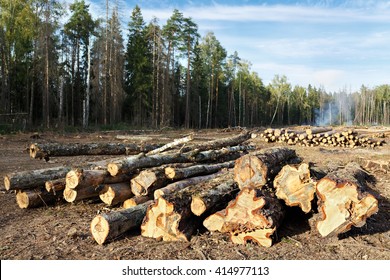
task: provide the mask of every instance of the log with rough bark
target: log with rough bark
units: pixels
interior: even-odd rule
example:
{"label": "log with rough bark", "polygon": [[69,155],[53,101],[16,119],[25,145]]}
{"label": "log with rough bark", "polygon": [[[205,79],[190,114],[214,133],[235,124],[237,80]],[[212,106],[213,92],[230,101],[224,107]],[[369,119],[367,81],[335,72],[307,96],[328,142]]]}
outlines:
{"label": "log with rough bark", "polygon": [[250,240],[264,247],[270,247],[272,244],[272,235],[281,224],[285,213],[282,203],[269,191],[264,189],[252,188],[247,187],[242,189],[234,200],[230,202],[226,208],[211,215],[203,221],[203,225],[210,231],[219,231],[225,233],[229,233],[231,241],[238,244],[244,244]]}
{"label": "log with rough bark", "polygon": [[177,168],[187,166],[190,164],[172,164],[170,165],[164,165],[156,167],[143,170],[138,175],[131,179],[131,190],[135,196],[147,196],[154,193],[153,192],[157,189],[161,188],[172,182],[165,174],[165,169],[169,166],[173,168]]}
{"label": "log with rough bark", "polygon": [[136,206],[137,205],[144,203],[148,201],[153,200],[153,197],[151,196],[134,196],[134,197],[127,199],[124,201],[122,207],[125,209]]}
{"label": "log with rough bark", "polygon": [[193,151],[186,153],[158,154],[149,156],[141,155],[126,157],[122,159],[114,161],[108,164],[107,169],[112,176],[122,173],[129,173],[141,168],[146,168],[158,166],[165,164],[178,163],[197,162],[201,162],[214,161],[222,157],[239,152],[247,151],[255,148],[251,146],[235,146],[233,147],[228,147],[217,150],[201,151]]}
{"label": "log with rough bark", "polygon": [[170,166],[165,168],[165,173],[166,177],[172,180],[180,180],[195,176],[211,174],[217,172],[222,169],[227,168],[233,168],[235,163],[235,161],[230,161],[226,162],[214,164],[211,164],[195,165],[183,168]]}
{"label": "log with rough bark", "polygon": [[192,140],[193,140],[193,134],[191,134],[187,136],[179,139],[176,139],[172,142],[168,143],[163,146],[158,148],[151,151],[146,154],[148,156],[158,154],[165,151],[177,146],[188,142]]}
{"label": "log with rough bark", "polygon": [[229,201],[234,199],[239,190],[237,183],[231,178],[229,179],[224,179],[224,183],[220,183],[221,179],[217,182],[213,183],[209,183],[198,191],[192,194],[191,206],[191,210],[196,216],[200,216],[204,214],[218,211],[226,207]]}
{"label": "log with rough bark", "polygon": [[258,187],[260,188],[273,179],[281,169],[283,165],[292,159],[296,159],[296,155],[295,150],[285,148],[277,147],[258,151],[245,155],[238,159],[236,161],[234,169],[234,178],[241,189],[245,187]]}
{"label": "log with rough bark", "polygon": [[147,209],[152,202],[153,201],[149,201],[131,208],[111,212],[98,215],[92,221],[90,227],[92,235],[97,243],[101,245],[105,243],[118,237],[128,231],[139,228],[145,216]]}
{"label": "log with rough bark", "polygon": [[23,209],[30,208],[35,208],[39,207],[48,206],[54,204],[55,202],[60,200],[62,195],[62,191],[57,192],[56,194],[47,192],[47,191],[42,188],[34,188],[36,189],[31,189],[21,190],[17,191],[16,196],[16,200],[19,207]]}
{"label": "log with rough bark", "polygon": [[16,172],[5,175],[4,180],[4,185],[6,190],[18,190],[16,189],[22,190],[27,189],[44,186],[46,181],[54,180],[65,177],[67,173],[72,168],[64,166],[58,167],[50,168],[27,171]]}
{"label": "log with rough bark", "polygon": [[332,128],[330,127],[312,127],[305,130],[305,132],[309,135],[313,135],[318,133],[329,132],[327,131],[332,131]]}
{"label": "log with rough bark", "polygon": [[81,188],[89,186],[95,186],[103,184],[109,184],[125,182],[130,182],[131,175],[127,174],[120,174],[117,176],[112,176],[105,170],[88,170],[77,168],[78,169],[73,169],[69,171],[66,175],[66,188],[72,189]]}
{"label": "log with rough bark", "polygon": [[285,165],[275,178],[274,181],[274,187],[276,190],[276,196],[280,199],[285,201],[286,205],[291,206],[299,206],[303,212],[307,213],[311,211],[312,206],[312,202],[315,196],[315,181],[311,177],[309,166],[306,162],[297,167],[290,165]]}
{"label": "log with rough bark", "polygon": [[69,188],[66,187],[63,192],[64,199],[68,202],[75,202],[88,199],[95,200],[99,200],[100,191],[103,189],[103,185],[94,186],[90,185],[92,186],[87,186],[80,188],[73,189]]}
{"label": "log with rough bark", "polygon": [[251,138],[251,132],[245,130],[238,135],[230,137],[219,139],[213,140],[199,144],[191,145],[183,148],[181,152],[188,152],[194,150],[202,151],[209,150],[219,149],[224,147],[235,146],[242,144],[242,143]]}
{"label": "log with rough bark", "polygon": [[66,185],[66,179],[64,178],[60,178],[58,179],[47,181],[45,183],[45,189],[49,192],[53,192],[55,195],[56,193],[57,192],[62,191],[65,189]]}
{"label": "log with rough bark", "polygon": [[124,143],[66,143],[68,144],[60,143],[34,143],[30,145],[30,157],[33,158],[42,159],[43,158],[47,160],[52,156],[66,156],[89,155],[125,155],[134,154],[142,152],[148,152],[161,147],[161,145],[151,144],[145,144],[139,145],[131,143],[132,144]]}
{"label": "log with rough bark", "polygon": [[221,170],[219,172],[207,175],[194,177],[179,181],[169,184],[163,188],[155,190],[154,195],[154,199],[168,195],[172,193],[180,191],[190,186],[205,182],[218,177],[226,173],[227,173],[231,172],[228,170]]}
{"label": "log with rough bark", "polygon": [[100,191],[99,196],[102,201],[106,204],[110,206],[114,206],[125,201],[126,200],[134,196],[134,195],[131,190],[130,185],[127,181],[122,183],[108,184],[104,184],[103,189]]}
{"label": "log with rough bark", "polygon": [[342,169],[329,173],[317,183],[316,189],[316,193],[318,200],[320,219],[316,226],[322,237],[336,235],[349,231],[352,226],[361,227],[366,223],[366,219],[378,211],[378,202],[376,198],[368,192],[367,183],[369,180],[369,175],[356,163],[349,163]]}
{"label": "log with rough bark", "polygon": [[[212,192],[212,189],[215,189],[222,184],[228,181],[234,186],[233,175],[231,171],[219,174],[220,175],[198,183],[179,191],[173,192],[162,197],[157,198],[154,203],[147,212],[145,219],[141,227],[141,233],[143,236],[150,237],[167,241],[173,241],[182,240],[189,241],[192,235],[201,224],[201,219],[195,216],[191,209],[191,202],[194,197],[199,195],[206,200],[209,198],[205,205],[207,211],[212,209],[216,211],[221,209],[227,206],[228,201],[230,201],[235,191],[237,192],[238,188],[231,187],[219,188],[218,191],[224,190],[229,193],[225,195],[219,192]],[[212,193],[215,197],[211,197]]]}

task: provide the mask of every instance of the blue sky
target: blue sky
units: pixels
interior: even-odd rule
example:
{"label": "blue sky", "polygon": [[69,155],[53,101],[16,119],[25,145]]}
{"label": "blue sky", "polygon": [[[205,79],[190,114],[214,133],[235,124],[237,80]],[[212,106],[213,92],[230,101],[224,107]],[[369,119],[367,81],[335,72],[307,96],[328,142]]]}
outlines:
{"label": "blue sky", "polygon": [[[140,5],[144,18],[148,22],[155,15],[162,24],[171,16],[173,9],[177,8],[187,17],[191,17],[199,25],[199,31],[202,37],[209,31],[213,31],[217,38],[231,55],[236,50],[240,57],[252,63],[252,70],[257,72],[265,84],[269,83],[276,74],[286,75],[291,84],[306,86],[310,83],[318,87],[322,86],[329,92],[342,90],[353,91],[358,90],[362,84],[371,87],[390,82],[390,0],[379,0],[375,1],[365,0],[332,0],[314,1],[310,0],[260,1],[245,0],[187,1],[147,0],[140,1],[118,0],[123,23],[126,26],[132,10],[136,4]],[[85,0],[91,2],[91,11],[96,15],[104,16],[105,0]]]}

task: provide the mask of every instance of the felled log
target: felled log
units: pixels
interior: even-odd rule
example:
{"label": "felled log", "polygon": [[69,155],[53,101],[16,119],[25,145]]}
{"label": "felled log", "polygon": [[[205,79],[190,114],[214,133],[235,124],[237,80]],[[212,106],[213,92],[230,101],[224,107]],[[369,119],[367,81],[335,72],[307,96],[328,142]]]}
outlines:
{"label": "felled log", "polygon": [[34,189],[18,190],[16,194],[16,201],[19,207],[23,209],[30,208],[34,208],[52,205],[53,204],[57,201],[60,200],[62,193],[61,191],[57,192],[56,194],[48,192],[42,188],[38,188]]}
{"label": "felled log", "polygon": [[103,189],[103,185],[94,186],[90,185],[92,186],[87,186],[80,188],[73,189],[69,188],[66,187],[63,192],[63,196],[66,201],[72,203],[70,202],[75,202],[88,199],[97,200],[99,200],[100,191]]}
{"label": "felled log", "polygon": [[64,166],[60,166],[62,167],[57,167],[27,171],[16,172],[5,175],[4,180],[4,185],[6,190],[23,190],[38,187],[44,186],[46,181],[54,180],[65,177],[67,173],[72,168]]}
{"label": "felled log", "polygon": [[114,206],[125,201],[125,200],[130,198],[134,196],[134,195],[131,190],[130,185],[127,181],[122,183],[108,184],[104,184],[103,189],[99,192],[99,196],[102,201],[106,204],[110,206]]}
{"label": "felled log", "polygon": [[345,168],[329,173],[317,183],[316,192],[318,199],[318,207],[320,218],[316,226],[322,237],[336,235],[349,231],[352,226],[361,227],[366,223],[366,219],[378,211],[378,201],[373,195],[369,193],[367,187],[368,175],[357,163],[349,163]]}
{"label": "felled log", "polygon": [[53,192],[55,195],[56,193],[57,192],[62,191],[65,189],[66,185],[66,179],[64,178],[60,178],[58,179],[47,181],[45,183],[45,187],[46,191],[51,192]]}
{"label": "felled log", "polygon": [[66,156],[89,155],[123,155],[134,154],[142,152],[148,152],[158,148],[162,145],[149,144],[145,144],[139,145],[132,143],[131,144],[127,143],[66,143],[68,144],[60,143],[34,143],[30,145],[30,157],[36,159],[41,159],[43,158],[47,160],[52,156]]}
{"label": "felled log", "polygon": [[224,147],[235,146],[242,144],[242,143],[251,138],[251,132],[245,130],[238,135],[230,137],[219,139],[208,141],[200,144],[190,145],[182,149],[182,152],[188,152],[194,150],[202,151],[209,150],[219,149]]}
{"label": "felled log", "polygon": [[149,201],[131,208],[111,212],[98,215],[92,221],[90,227],[92,235],[97,243],[101,245],[108,241],[116,238],[124,233],[133,229],[139,228],[145,216],[146,211],[148,207],[153,201]]}
{"label": "felled log", "polygon": [[208,164],[196,165],[182,168],[178,167],[174,167],[170,166],[165,168],[165,173],[166,177],[172,180],[180,180],[199,175],[205,175],[214,173],[222,169],[227,168],[233,168],[235,163],[235,161],[230,161],[221,163],[213,164]]}
{"label": "felled log", "polygon": [[153,198],[149,196],[135,196],[125,200],[122,205],[123,208],[125,209],[136,206],[145,202],[152,200]]}
{"label": "felled log", "polygon": [[310,128],[305,130],[305,132],[309,135],[313,135],[319,133],[328,132],[326,131],[330,131],[333,129],[330,127],[312,127]]}
{"label": "felled log", "polygon": [[[165,174],[165,168],[169,165],[163,165],[157,167],[146,169],[142,171],[130,181],[131,185],[131,189],[135,196],[147,196],[151,194],[156,190],[163,187],[172,182]],[[172,164],[168,166],[177,167],[181,167],[188,166],[188,164]]]}
{"label": "felled log", "polygon": [[218,150],[200,151],[193,151],[186,153],[161,154],[153,155],[149,156],[141,155],[126,157],[122,159],[114,161],[108,164],[107,169],[112,176],[115,176],[121,173],[128,173],[132,172],[137,169],[144,168],[159,166],[165,164],[177,163],[196,162],[204,162],[217,159],[224,156],[238,152],[246,151],[254,148],[250,146],[235,146],[231,147],[223,148]]}
{"label": "felled log", "polygon": [[307,213],[311,211],[312,203],[314,199],[315,195],[315,181],[311,177],[309,166],[306,162],[297,167],[290,165],[285,165],[275,178],[274,181],[274,187],[276,190],[275,195],[280,199],[285,201],[286,205],[291,206],[299,206],[303,212]]}
{"label": "felled log", "polygon": [[220,183],[221,180],[215,183],[211,182],[206,182],[206,186],[202,186],[196,191],[192,194],[191,205],[191,210],[196,216],[200,216],[206,213],[219,211],[227,206],[228,202],[234,199],[239,190],[237,183],[232,179],[224,179],[224,183]]}
{"label": "felled log", "polygon": [[162,146],[147,153],[145,154],[148,156],[160,153],[167,150],[172,148],[173,147],[186,143],[192,140],[193,140],[193,134],[191,134],[187,136],[179,139],[175,139],[174,141],[166,144]]}
{"label": "felled log", "polygon": [[125,182],[130,182],[131,175],[127,174],[120,174],[117,176],[112,176],[105,170],[88,170],[77,168],[78,169],[73,169],[69,171],[66,175],[66,187],[70,189],[81,188],[89,186],[95,186],[103,184],[109,184]]}
{"label": "felled log", "polygon": [[287,163],[291,159],[296,158],[295,150],[286,148],[276,147],[247,154],[236,160],[234,171],[234,178],[240,189],[247,187],[258,187],[260,188],[273,179],[281,169],[283,165]]}
{"label": "felled log", "polygon": [[231,241],[238,244],[244,244],[251,241],[265,247],[270,247],[272,244],[272,235],[281,224],[284,217],[284,208],[280,201],[270,192],[264,189],[246,187],[242,189],[234,200],[230,202],[226,208],[213,214],[204,220],[203,225],[210,231],[219,231],[225,233],[229,233]]}
{"label": "felled log", "polygon": [[227,170],[221,170],[219,172],[207,175],[194,177],[179,181],[169,184],[163,188],[155,190],[154,195],[154,199],[168,195],[172,193],[180,191],[190,186],[205,182],[218,177],[224,174],[230,172]]}

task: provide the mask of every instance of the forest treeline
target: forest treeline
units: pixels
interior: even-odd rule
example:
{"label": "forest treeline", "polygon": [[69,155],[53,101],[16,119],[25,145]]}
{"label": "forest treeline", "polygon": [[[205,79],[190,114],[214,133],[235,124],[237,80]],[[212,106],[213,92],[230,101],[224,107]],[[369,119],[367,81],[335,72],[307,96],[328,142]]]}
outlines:
{"label": "forest treeline", "polygon": [[309,124],[390,124],[390,84],[380,85],[370,88],[364,86],[357,92],[348,92],[344,89],[331,93],[320,87],[291,85],[285,75],[276,75],[268,85],[264,84],[259,73],[252,71],[250,61],[240,58],[239,53],[228,54],[213,32],[201,35],[195,22],[175,9],[165,24],[160,24],[157,18],[145,23],[140,7],[136,5],[129,17],[125,39],[120,22],[118,6],[110,7],[107,0],[103,18],[94,18],[84,0],[77,0],[68,6],[57,0],[0,0],[0,124],[21,120],[29,127],[47,128],[73,126],[88,128],[124,123],[136,127],[162,128],[167,127],[203,128],[235,126],[251,126]]}

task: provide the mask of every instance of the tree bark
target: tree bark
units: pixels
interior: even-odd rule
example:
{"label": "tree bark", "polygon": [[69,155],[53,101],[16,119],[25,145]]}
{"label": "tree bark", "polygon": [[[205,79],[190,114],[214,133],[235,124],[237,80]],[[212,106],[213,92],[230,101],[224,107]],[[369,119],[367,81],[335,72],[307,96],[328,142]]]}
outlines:
{"label": "tree bark", "polygon": [[212,150],[200,152],[198,151],[194,151],[186,153],[161,154],[149,156],[140,155],[127,157],[112,162],[108,164],[107,169],[112,176],[122,173],[128,173],[132,172],[137,169],[144,168],[159,166],[165,164],[177,163],[198,162],[206,162],[212,160],[214,161],[225,156],[239,152],[249,150],[254,148],[250,146],[235,146],[231,147],[224,148],[217,150]]}
{"label": "tree bark", "polygon": [[366,223],[366,219],[378,211],[378,202],[376,198],[367,191],[367,184],[369,177],[367,173],[356,163],[350,163],[343,168],[330,173],[318,182],[316,188],[316,192],[318,199],[318,208],[320,215],[320,219],[317,223],[316,227],[322,237],[336,235],[349,231],[352,226],[361,227]]}
{"label": "tree bark", "polygon": [[233,168],[235,163],[235,161],[227,161],[229,162],[225,162],[217,164],[212,164],[196,165],[182,168],[178,167],[166,167],[165,169],[165,173],[166,177],[172,180],[179,180],[188,178],[194,176],[201,175],[205,175],[217,172],[222,169],[227,168]]}
{"label": "tree bark", "polygon": [[159,189],[154,192],[154,199],[159,199],[157,198],[161,197],[174,193],[184,189],[190,186],[205,182],[218,177],[224,174],[230,172],[226,170],[220,170],[222,171],[213,174],[202,176],[194,177],[183,180],[173,183],[170,184],[163,188]]}
{"label": "tree bark", "polygon": [[16,200],[19,207],[23,209],[30,208],[35,208],[44,206],[48,206],[53,204],[60,199],[62,195],[62,191],[57,192],[56,194],[47,192],[42,188],[38,188],[34,189],[30,189],[22,190],[17,191],[16,196]]}
{"label": "tree bark", "polygon": [[237,196],[235,200],[231,201],[225,209],[213,214],[204,220],[203,224],[209,231],[218,231],[230,234],[230,239],[235,243],[240,244],[244,244],[251,240],[262,246],[269,247],[273,244],[271,236],[281,224],[284,217],[284,208],[280,201],[270,192],[264,189],[260,189],[247,187],[242,189]]}
{"label": "tree bark", "polygon": [[161,145],[151,145],[149,144],[139,145],[132,143],[127,144],[121,143],[90,143],[86,144],[82,143],[70,143],[66,144],[60,143],[34,143],[30,145],[30,157],[33,158],[42,159],[43,158],[47,160],[52,156],[66,156],[89,155],[127,155],[134,154],[142,152],[148,152],[152,150],[157,149]]}
{"label": "tree bark", "polygon": [[256,187],[260,188],[273,179],[281,169],[283,165],[287,163],[290,160],[296,158],[295,150],[286,148],[276,147],[248,154],[243,156],[237,160],[234,169],[234,178],[241,190],[245,187]]}
{"label": "tree bark", "polygon": [[12,190],[17,190],[15,189],[23,190],[36,187],[40,187],[44,186],[46,181],[54,180],[65,177],[67,173],[72,168],[68,167],[60,166],[62,167],[58,167],[50,168],[27,171],[16,172],[5,175],[4,180],[4,186],[7,191]]}
{"label": "tree bark", "polygon": [[234,199],[239,190],[237,183],[232,179],[225,179],[222,184],[220,179],[216,184],[207,183],[206,186],[202,186],[200,192],[192,194],[191,210],[196,216],[200,216],[206,213],[216,212],[224,208],[228,205],[228,202]]}
{"label": "tree bark", "polygon": [[55,195],[57,191],[62,191],[65,189],[66,185],[66,179],[64,178],[60,178],[58,179],[47,181],[45,183],[45,188],[47,191],[48,192],[53,192]]}
{"label": "tree bark", "polygon": [[130,185],[127,181],[123,183],[107,184],[105,184],[99,194],[100,199],[106,204],[110,206],[114,206],[125,201],[125,200],[130,198],[134,196],[134,195],[131,190]]}
{"label": "tree bark", "polygon": [[148,156],[158,154],[172,148],[177,146],[188,142],[193,140],[193,134],[190,134],[190,135],[183,138],[177,139],[172,142],[168,143],[163,146],[148,152],[146,155]]}
{"label": "tree bark", "polygon": [[71,189],[66,187],[63,192],[64,199],[68,202],[75,202],[87,199],[94,199],[98,200],[100,192],[103,188],[103,187],[104,186],[101,185],[97,186],[87,186],[80,188],[75,189]]}
{"label": "tree bark", "polygon": [[299,206],[303,212],[307,213],[311,211],[312,203],[314,199],[315,195],[315,181],[311,177],[309,165],[303,162],[298,168],[294,166],[289,165],[285,165],[275,178],[274,181],[274,186],[276,190],[276,196],[280,199],[285,201],[286,205],[291,206]]}
{"label": "tree bark", "polygon": [[95,217],[92,221],[90,226],[92,235],[97,243],[101,245],[105,243],[110,240],[114,239],[128,231],[138,228],[141,224],[145,216],[147,209],[152,203],[152,201],[149,201],[131,208],[111,212],[102,214]]}

